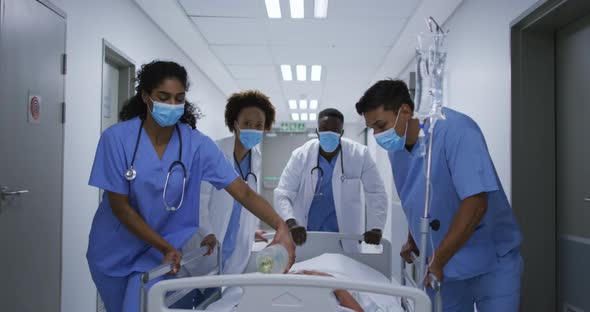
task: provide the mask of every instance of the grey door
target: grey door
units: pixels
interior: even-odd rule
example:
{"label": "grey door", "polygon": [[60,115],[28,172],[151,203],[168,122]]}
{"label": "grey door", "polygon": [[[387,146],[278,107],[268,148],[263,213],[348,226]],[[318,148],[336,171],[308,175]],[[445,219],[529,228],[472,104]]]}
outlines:
{"label": "grey door", "polygon": [[[60,304],[63,146],[62,104],[64,100],[64,80],[62,65],[65,48],[66,20],[45,5],[33,0],[0,0],[0,102],[0,185],[4,188],[0,210],[0,268],[1,272],[0,295],[0,311],[59,311]],[[12,191],[29,190],[25,195],[10,195]]]}
{"label": "grey door", "polygon": [[[556,43],[556,84],[557,166],[557,221],[558,249],[557,258],[558,302],[560,311],[577,311],[575,307],[590,312],[590,288],[588,284],[590,273],[588,266],[590,262],[590,107],[589,89],[590,85],[590,15],[565,27],[557,32]],[[570,310],[566,310],[565,305],[570,305]]]}

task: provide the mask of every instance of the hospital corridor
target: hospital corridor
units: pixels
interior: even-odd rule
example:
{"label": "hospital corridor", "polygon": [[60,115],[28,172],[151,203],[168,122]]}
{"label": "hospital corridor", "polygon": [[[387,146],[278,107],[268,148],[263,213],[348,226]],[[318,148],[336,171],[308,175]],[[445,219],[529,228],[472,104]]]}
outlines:
{"label": "hospital corridor", "polygon": [[590,0],[0,0],[0,312],[164,312],[171,311],[275,312],[590,312],[590,95]]}

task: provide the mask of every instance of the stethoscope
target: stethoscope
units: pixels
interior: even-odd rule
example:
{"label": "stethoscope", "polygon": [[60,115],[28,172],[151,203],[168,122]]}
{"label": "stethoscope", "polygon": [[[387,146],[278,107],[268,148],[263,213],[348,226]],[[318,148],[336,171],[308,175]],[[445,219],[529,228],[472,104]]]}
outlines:
{"label": "stethoscope", "polygon": [[257,177],[252,171],[252,153],[250,149],[246,155],[247,156],[249,156],[249,172],[244,176],[242,169],[239,162],[238,161],[234,152],[234,160],[238,168],[240,175],[244,181],[248,182],[248,177],[253,175],[255,183],[257,183]]}
{"label": "stethoscope", "polygon": [[[182,205],[184,199],[186,180],[186,167],[182,161],[182,148],[183,148],[181,135],[180,130],[178,125],[174,125],[179,139],[179,155],[178,160],[172,162],[169,167],[164,188],[162,197],[166,210],[171,211],[177,211]],[[166,202],[166,198],[167,188],[170,176],[175,166],[180,166],[183,172],[183,180],[182,193],[180,203],[176,206],[171,206]],[[136,156],[141,137],[144,121],[142,120],[138,133],[134,150],[130,166],[124,173],[125,178],[130,182],[136,179],[137,173],[134,167],[134,163]]]}
{"label": "stethoscope", "polygon": [[[319,164],[320,162],[321,153],[318,149],[318,155],[316,163],[316,166],[312,168],[310,173],[313,178],[314,171],[318,171],[318,179],[320,180],[320,184],[318,185],[321,185],[324,176],[324,172],[322,168],[321,168]],[[340,178],[341,182],[345,182],[347,178],[345,174],[344,175],[343,162],[343,157],[342,146],[340,146],[340,152],[339,150],[340,156],[341,175]],[[315,195],[322,195],[322,193],[318,193],[318,191],[320,187],[316,187],[316,191]]]}

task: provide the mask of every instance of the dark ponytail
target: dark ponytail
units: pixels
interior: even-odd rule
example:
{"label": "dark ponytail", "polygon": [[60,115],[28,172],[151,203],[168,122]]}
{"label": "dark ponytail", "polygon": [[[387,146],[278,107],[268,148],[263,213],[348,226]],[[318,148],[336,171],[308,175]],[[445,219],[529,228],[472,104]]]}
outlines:
{"label": "dark ponytail", "polygon": [[[179,80],[187,91],[189,87],[188,75],[185,68],[174,62],[154,61],[143,65],[137,73],[137,79],[136,94],[126,102],[120,113],[120,120],[124,121],[129,120],[138,116],[142,119],[145,119],[147,111],[147,106],[142,97],[142,91],[150,94],[152,90],[159,86],[165,79],[172,78]],[[194,106],[189,102],[185,100],[185,105],[184,114],[179,121],[188,125],[195,130],[196,122],[202,115],[200,109]]]}

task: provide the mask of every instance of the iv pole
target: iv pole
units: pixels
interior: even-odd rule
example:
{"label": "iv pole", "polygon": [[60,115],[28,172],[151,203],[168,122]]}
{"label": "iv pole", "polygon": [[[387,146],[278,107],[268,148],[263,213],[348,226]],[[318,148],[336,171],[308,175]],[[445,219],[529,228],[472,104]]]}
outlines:
{"label": "iv pole", "polygon": [[[428,265],[426,257],[426,250],[431,229],[437,231],[441,224],[437,219],[431,222],[429,212],[430,212],[432,161],[432,155],[434,136],[434,131],[437,121],[445,118],[442,112],[442,97],[444,65],[446,58],[446,54],[442,52],[442,45],[447,34],[431,16],[425,20],[434,39],[432,46],[428,47],[426,51],[419,49],[424,48],[420,39],[417,50],[418,58],[418,69],[417,71],[418,79],[423,79],[420,66],[425,66],[426,73],[429,77],[430,86],[427,86],[431,103],[431,110],[425,114],[414,116],[420,120],[420,131],[419,138],[422,151],[422,156],[426,156],[425,189],[425,197],[424,212],[420,222],[420,256],[412,255],[414,262],[418,267],[418,288],[424,289],[424,281],[427,273]],[[434,311],[442,311],[441,283],[433,274],[429,274],[430,280],[430,287],[437,292],[434,302]],[[424,121],[429,120],[428,139],[427,141],[424,131]],[[417,97],[422,97],[424,85],[416,94]],[[428,141],[428,147],[424,144]],[[432,257],[435,257],[434,251]]]}

